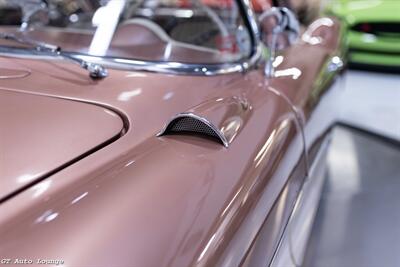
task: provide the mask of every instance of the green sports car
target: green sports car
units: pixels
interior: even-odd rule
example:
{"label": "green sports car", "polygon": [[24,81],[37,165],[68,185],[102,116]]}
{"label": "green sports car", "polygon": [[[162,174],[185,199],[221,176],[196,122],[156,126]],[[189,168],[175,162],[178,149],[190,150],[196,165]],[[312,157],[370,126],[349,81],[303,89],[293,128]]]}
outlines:
{"label": "green sports car", "polygon": [[327,11],[340,18],[348,24],[348,38],[350,50],[350,63],[361,65],[383,67],[400,67],[400,0],[331,0]]}

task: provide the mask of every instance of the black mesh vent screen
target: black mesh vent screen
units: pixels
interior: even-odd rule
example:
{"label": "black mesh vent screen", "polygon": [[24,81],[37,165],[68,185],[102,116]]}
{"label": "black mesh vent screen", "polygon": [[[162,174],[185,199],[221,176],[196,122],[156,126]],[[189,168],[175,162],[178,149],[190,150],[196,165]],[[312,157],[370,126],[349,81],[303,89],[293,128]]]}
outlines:
{"label": "black mesh vent screen", "polygon": [[216,132],[209,126],[205,123],[198,119],[190,117],[181,117],[172,121],[166,130],[164,134],[185,133],[203,135],[216,139],[221,143],[222,143],[222,141]]}

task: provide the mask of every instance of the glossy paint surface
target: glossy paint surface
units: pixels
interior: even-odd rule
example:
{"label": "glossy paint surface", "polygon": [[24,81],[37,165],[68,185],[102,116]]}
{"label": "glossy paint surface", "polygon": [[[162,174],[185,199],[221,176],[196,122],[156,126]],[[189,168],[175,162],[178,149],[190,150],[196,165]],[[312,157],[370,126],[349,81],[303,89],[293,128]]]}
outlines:
{"label": "glossy paint surface", "polygon": [[[120,117],[112,111],[93,105],[47,97],[4,90],[0,90],[0,146],[1,150],[0,165],[0,201],[8,195],[46,175],[99,145],[120,134],[123,129],[123,123]],[[35,196],[37,196],[43,191],[38,189]]]}
{"label": "glossy paint surface", "polygon": [[[41,188],[46,182],[51,184],[40,197],[33,197],[36,190],[32,188],[23,192],[0,206],[2,239],[0,250],[3,255],[15,256],[19,255],[64,258],[68,266],[106,264],[110,266],[125,265],[130,262],[148,266],[187,265],[198,257],[204,243],[208,242],[210,231],[218,217],[224,218],[223,211],[237,191],[241,191],[237,204],[248,194],[243,185],[256,182],[260,171],[266,172],[276,164],[278,148],[289,140],[283,122],[294,118],[289,106],[278,96],[266,89],[260,79],[258,72],[250,73],[244,80],[241,74],[217,77],[181,77],[132,72],[110,71],[110,77],[100,82],[90,81],[84,72],[74,66],[56,62],[17,60],[21,64],[29,64],[33,71],[25,80],[11,80],[4,86],[10,90],[16,90],[72,98],[113,106],[129,120],[130,127],[125,135],[112,144],[57,173],[37,185]],[[247,98],[254,110],[245,127],[235,138],[228,150],[218,144],[194,137],[172,136],[157,138],[156,134],[171,116],[196,106],[200,99],[214,99],[216,95],[226,97],[237,95]],[[62,249],[71,242],[88,243],[79,247],[79,253]],[[238,214],[229,212],[229,218],[236,224],[244,214],[242,209]],[[59,238],[58,232],[72,239]],[[248,205],[256,200],[252,198],[247,201]],[[45,242],[37,242],[46,235]],[[5,65],[8,60],[2,59]]]}
{"label": "glossy paint surface", "polygon": [[[317,52],[305,41],[284,52],[277,72],[280,76],[266,81],[261,68],[249,72],[209,77],[178,76],[141,72],[134,72],[110,69],[109,77],[101,81],[90,80],[84,70],[61,61],[24,59],[11,59],[21,68],[31,68],[32,74],[22,79],[6,79],[2,85],[3,89],[75,100],[109,107],[124,118],[127,131],[121,138],[65,168],[34,186],[44,188],[40,196],[34,197],[36,191],[33,186],[0,205],[0,255],[11,258],[23,256],[27,258],[56,258],[65,260],[64,266],[206,266],[226,262],[238,265],[242,259],[234,256],[239,250],[236,246],[240,244],[240,255],[245,254],[258,232],[247,232],[254,224],[260,228],[296,165],[298,177],[304,177],[307,172],[303,159],[305,148],[301,134],[301,119],[307,120],[312,112],[312,104],[318,100],[318,87],[313,84],[326,62],[335,52],[337,46],[333,31],[338,27],[334,20],[330,25],[313,33],[325,36],[324,42],[316,44]],[[227,147],[196,136],[155,136],[174,115],[190,110],[199,113],[220,126],[234,114],[239,114],[243,122]],[[241,99],[252,112],[239,112],[229,99]],[[0,68],[9,65],[10,59],[1,57]],[[300,60],[295,52],[302,51]],[[221,107],[220,102],[228,105]],[[221,98],[227,101],[216,101]]]}

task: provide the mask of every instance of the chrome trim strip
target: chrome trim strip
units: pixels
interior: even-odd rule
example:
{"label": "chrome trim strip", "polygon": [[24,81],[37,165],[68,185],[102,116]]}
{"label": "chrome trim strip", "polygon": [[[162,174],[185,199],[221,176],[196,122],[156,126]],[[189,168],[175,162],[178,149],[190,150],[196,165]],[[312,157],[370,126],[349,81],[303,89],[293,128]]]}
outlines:
{"label": "chrome trim strip", "polygon": [[166,132],[171,123],[180,118],[192,118],[200,121],[205,124],[213,130],[217,135],[224,146],[224,147],[228,148],[229,144],[228,140],[226,138],[220,130],[213,124],[205,118],[190,112],[183,112],[185,113],[180,113],[171,118],[164,126],[162,130],[155,136],[159,137],[162,136],[167,133]]}
{"label": "chrome trim strip", "polygon": [[144,61],[132,59],[108,58],[86,55],[76,54],[74,56],[88,61],[104,65],[110,68],[116,68],[126,70],[137,70],[170,74],[183,74],[204,76],[208,76],[238,72],[243,72],[248,64],[244,63],[234,63],[230,64],[226,63],[222,64],[192,64],[176,62],[158,62]]}
{"label": "chrome trim strip", "polygon": [[[103,65],[105,67],[117,69],[136,71],[145,71],[169,74],[183,75],[181,74],[200,76],[210,76],[240,72],[244,72],[252,68],[257,63],[261,56],[261,47],[258,47],[255,54],[250,58],[245,61],[240,63],[208,64],[191,64],[176,62],[153,62],[130,59],[114,58],[109,58],[71,53],[67,53],[72,57],[94,63]],[[16,48],[10,48],[0,47],[0,56],[16,57],[21,58],[43,59],[50,60],[48,59],[59,60],[61,59],[56,57],[52,58],[45,54],[36,51],[28,50],[24,50]]]}
{"label": "chrome trim strip", "polygon": [[[239,72],[245,72],[255,66],[260,59],[262,54],[262,50],[259,38],[259,32],[258,25],[253,12],[250,6],[249,0],[237,0],[237,3],[249,32],[251,40],[253,45],[252,50],[252,55],[242,61],[230,63],[212,64],[198,64],[174,62],[158,62],[119,58],[111,58],[64,52],[64,53],[76,58],[103,65],[106,67],[118,69],[137,71],[145,71],[179,75],[181,74],[201,76],[209,76],[234,73]],[[49,57],[44,54],[34,50],[0,46],[0,56],[5,56],[29,58],[49,59]]]}

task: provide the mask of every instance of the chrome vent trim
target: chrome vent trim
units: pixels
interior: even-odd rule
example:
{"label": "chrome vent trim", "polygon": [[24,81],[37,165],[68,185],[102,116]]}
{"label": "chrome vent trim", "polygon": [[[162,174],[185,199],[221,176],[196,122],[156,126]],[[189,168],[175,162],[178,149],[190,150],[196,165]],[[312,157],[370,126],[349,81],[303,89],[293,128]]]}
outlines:
{"label": "chrome vent trim", "polygon": [[205,118],[192,113],[180,113],[172,118],[165,126],[161,132],[157,136],[169,135],[174,134],[185,133],[189,133],[196,134],[200,136],[206,136],[214,138],[220,142],[224,147],[228,147],[229,143],[225,137],[219,129]]}

